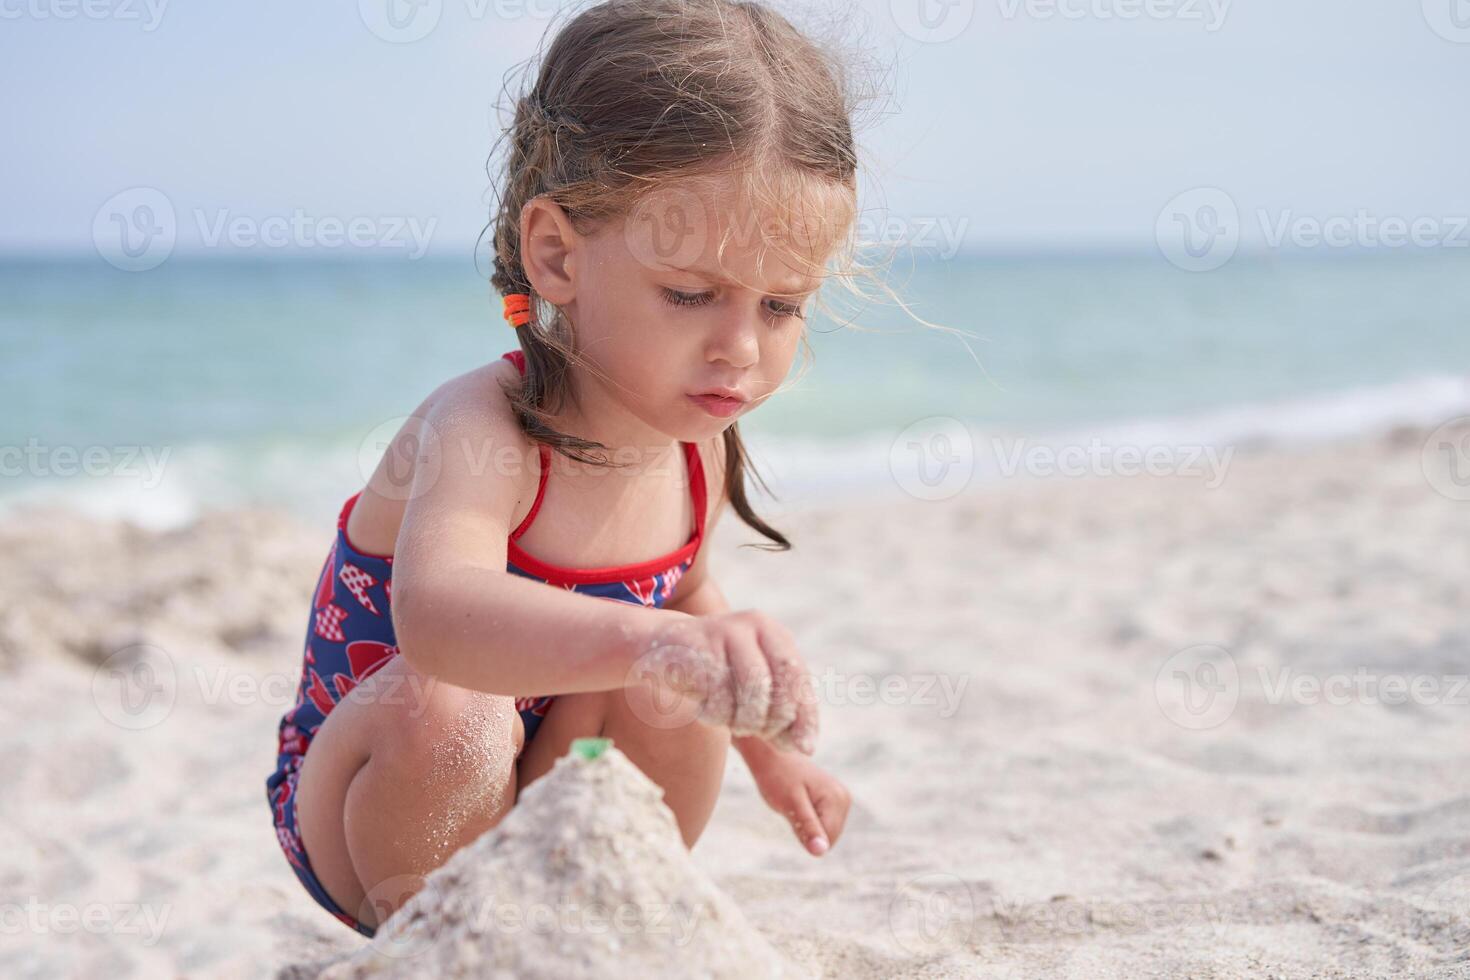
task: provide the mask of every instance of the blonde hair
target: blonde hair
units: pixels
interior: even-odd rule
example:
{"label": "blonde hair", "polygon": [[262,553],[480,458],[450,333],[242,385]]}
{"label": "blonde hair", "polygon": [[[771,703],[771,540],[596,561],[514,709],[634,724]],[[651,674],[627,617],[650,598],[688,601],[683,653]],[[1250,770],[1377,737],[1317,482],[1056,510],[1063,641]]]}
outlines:
{"label": "blonde hair", "polygon": [[[522,265],[519,218],[526,203],[541,196],[560,206],[579,232],[587,233],[609,219],[625,218],[655,190],[716,175],[735,176],[748,200],[777,206],[784,240],[796,235],[823,246],[851,240],[856,204],[858,161],[852,125],[859,98],[841,58],[817,45],[772,8],[751,0],[608,0],[577,13],[556,33],[532,79],[528,61],[502,141],[508,145],[490,225],[495,255],[491,284],[499,294],[530,293],[532,318],[515,330],[527,363],[523,381],[507,391],[526,436],[584,464],[613,467],[601,444],[558,431],[550,423],[571,393],[569,366],[579,360],[569,318],[536,295]],[[742,521],[772,542],[765,549],[789,550],[790,540],[755,514],[746,495],[746,471],[770,493],[750,463],[736,423],[724,431],[725,493]],[[834,274],[847,278],[859,267],[851,249],[836,249]],[[805,207],[796,202],[834,197],[846,207]]]}

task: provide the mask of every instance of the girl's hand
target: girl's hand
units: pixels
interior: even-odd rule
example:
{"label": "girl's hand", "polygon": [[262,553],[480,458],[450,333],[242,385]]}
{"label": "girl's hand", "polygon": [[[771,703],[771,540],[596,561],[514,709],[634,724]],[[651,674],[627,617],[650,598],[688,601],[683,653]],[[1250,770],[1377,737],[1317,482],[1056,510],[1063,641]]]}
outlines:
{"label": "girl's hand", "polygon": [[817,707],[810,675],[788,630],[766,614],[751,609],[696,617],[679,615],[677,622],[662,631],[647,653],[640,657],[629,677],[630,684],[643,683],[674,694],[680,702],[666,717],[676,717],[682,711],[688,721],[696,719],[712,725],[728,727],[735,736],[756,736],[781,749],[795,749],[809,755],[814,751],[818,725]]}
{"label": "girl's hand", "polygon": [[809,759],[792,754],[769,752],[757,755],[753,752],[745,756],[763,798],[772,809],[786,816],[798,839],[812,856],[822,856],[836,843],[842,832],[851,802],[851,794],[837,778],[821,769]]}

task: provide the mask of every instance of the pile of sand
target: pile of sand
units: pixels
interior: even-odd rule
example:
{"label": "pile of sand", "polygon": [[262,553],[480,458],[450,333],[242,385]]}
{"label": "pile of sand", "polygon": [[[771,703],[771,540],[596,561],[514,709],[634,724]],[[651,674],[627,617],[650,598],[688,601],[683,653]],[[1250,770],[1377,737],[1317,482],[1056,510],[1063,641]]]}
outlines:
{"label": "pile of sand", "polygon": [[613,968],[622,976],[765,977],[792,975],[792,971],[735,906],[691,861],[661,790],[616,749],[608,748],[590,759],[574,751],[529,787],[503,822],[451,857],[380,930],[369,946],[321,973],[322,980],[354,980],[358,978],[603,977]]}

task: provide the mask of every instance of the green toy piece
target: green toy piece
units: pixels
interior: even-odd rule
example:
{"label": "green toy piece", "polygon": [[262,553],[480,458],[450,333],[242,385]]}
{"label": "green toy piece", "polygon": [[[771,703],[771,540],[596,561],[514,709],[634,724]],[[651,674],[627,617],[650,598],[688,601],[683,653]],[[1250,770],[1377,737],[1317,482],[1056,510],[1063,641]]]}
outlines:
{"label": "green toy piece", "polygon": [[586,760],[594,760],[601,756],[612,744],[612,739],[603,737],[575,738],[570,747],[572,753]]}

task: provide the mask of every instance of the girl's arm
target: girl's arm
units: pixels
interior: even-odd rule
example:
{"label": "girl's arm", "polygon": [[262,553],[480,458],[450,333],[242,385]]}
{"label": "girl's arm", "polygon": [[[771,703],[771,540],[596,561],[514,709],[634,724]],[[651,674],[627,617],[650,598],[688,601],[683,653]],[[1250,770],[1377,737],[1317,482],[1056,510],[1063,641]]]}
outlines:
{"label": "girl's arm", "polygon": [[395,550],[392,616],[401,654],[416,670],[451,684],[490,693],[520,696],[622,689],[637,658],[659,642],[663,631],[694,621],[687,614],[652,609],[570,593],[506,572],[506,542],[519,501],[536,493],[539,466],[534,449],[523,436],[500,389],[495,367],[485,367],[444,384],[415,413],[416,425],[406,427],[386,454],[390,461],[415,460],[412,484],[388,488],[376,473],[366,493],[381,485],[399,499],[407,498]]}
{"label": "girl's arm", "polygon": [[[803,756],[778,750],[766,740],[751,736],[737,737],[731,739],[749,768],[763,798],[772,809],[786,817],[798,839],[811,855],[820,856],[828,851],[842,833],[851,802],[850,792],[841,782]],[[678,592],[667,606],[696,617],[729,612],[729,605],[715,581],[704,569],[690,569],[697,577],[693,582],[687,574],[680,584],[690,583],[689,591],[681,596]]]}
{"label": "girl's arm", "polygon": [[[701,555],[681,583],[675,595],[663,608],[697,616],[706,616],[730,611],[731,607],[713,578],[703,569],[698,568],[705,552],[701,551]],[[753,772],[766,766],[778,752],[768,741],[754,736],[732,737],[732,742]],[[687,582],[691,587],[681,595]]]}

